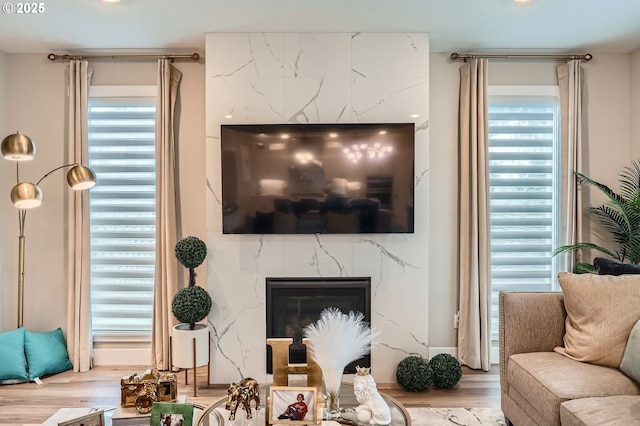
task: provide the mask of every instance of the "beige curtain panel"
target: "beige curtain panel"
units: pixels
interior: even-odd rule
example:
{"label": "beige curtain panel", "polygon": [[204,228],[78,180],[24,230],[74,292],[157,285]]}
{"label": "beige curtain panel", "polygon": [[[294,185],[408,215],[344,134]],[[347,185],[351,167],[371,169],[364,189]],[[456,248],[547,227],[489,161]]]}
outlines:
{"label": "beige curtain panel", "polygon": [[460,320],[458,331],[458,358],[461,363],[475,369],[489,370],[489,359],[491,338],[489,322],[490,310],[490,243],[489,212],[488,135],[488,114],[487,91],[488,61],[484,59],[471,59],[460,68],[459,131],[459,305]]}
{"label": "beige curtain panel", "polygon": [[[68,198],[68,284],[67,349],[75,372],[86,372],[91,368],[92,354],[90,278],[89,214],[88,191],[68,191]],[[87,127],[88,94],[91,75],[87,61],[71,60],[69,64],[68,95],[68,163],[88,164],[87,157],[88,153],[87,144],[88,135]]]}
{"label": "beige curtain panel", "polygon": [[178,289],[177,264],[174,254],[174,250],[177,239],[177,222],[176,205],[177,195],[175,141],[174,120],[175,122],[175,106],[182,74],[168,59],[160,59],[158,63],[158,89],[156,119],[156,241],[155,284],[152,341],[152,358],[151,365],[160,370],[167,370],[171,368],[169,364],[169,340],[172,329],[177,323],[171,312],[171,301]]}
{"label": "beige curtain panel", "polygon": [[[556,68],[558,83],[560,90],[561,130],[562,188],[562,228],[560,245],[566,245],[575,244],[582,241],[582,214],[581,210],[582,200],[581,187],[572,171],[582,172],[583,86],[584,86],[583,71],[580,60],[572,60]],[[578,250],[574,252],[560,255],[559,271],[572,271],[574,264],[582,261],[582,252]]]}

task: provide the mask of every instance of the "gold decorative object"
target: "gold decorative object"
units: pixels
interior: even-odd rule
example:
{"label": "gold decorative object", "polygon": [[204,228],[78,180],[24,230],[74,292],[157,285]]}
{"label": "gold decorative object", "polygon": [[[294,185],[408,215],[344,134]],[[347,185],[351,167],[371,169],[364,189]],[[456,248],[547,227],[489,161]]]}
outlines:
{"label": "gold decorative object", "polygon": [[[317,388],[318,395],[322,395],[323,384],[322,377],[322,371],[311,355],[307,352],[307,364],[289,364],[289,347],[293,342],[293,338],[268,338],[267,343],[272,349],[273,386],[289,386],[289,374],[305,374],[307,377],[307,386]],[[308,339],[303,338],[302,343],[308,348],[309,343]]]}
{"label": "gold decorative object", "polygon": [[126,407],[135,407],[140,414],[150,413],[154,402],[171,402],[176,401],[177,395],[177,379],[175,373],[170,373],[161,375],[156,370],[148,369],[140,374],[133,374],[129,376],[124,376],[121,380],[121,406]]}
{"label": "gold decorative object", "polygon": [[239,384],[233,383],[229,386],[228,391],[227,402],[224,409],[231,411],[229,419],[231,421],[235,420],[236,409],[240,406],[242,406],[246,412],[246,418],[250,419],[253,417],[251,409],[251,400],[255,400],[255,409],[259,410],[261,406],[259,391],[259,384],[255,379],[249,378],[244,378]]}

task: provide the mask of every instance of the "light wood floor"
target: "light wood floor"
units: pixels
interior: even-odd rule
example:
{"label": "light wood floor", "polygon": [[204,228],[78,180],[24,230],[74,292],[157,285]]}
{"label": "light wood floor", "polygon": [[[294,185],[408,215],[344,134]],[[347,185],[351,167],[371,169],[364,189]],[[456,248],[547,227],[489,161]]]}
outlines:
{"label": "light wood floor", "polygon": [[[86,373],[77,373],[67,372],[44,377],[43,384],[29,383],[10,385],[0,385],[0,424],[40,424],[62,407],[85,407],[112,408],[120,403],[120,380],[123,376],[141,372],[143,367],[117,367],[97,367]],[[463,379],[452,389],[436,389],[432,387],[420,393],[403,392],[396,383],[391,384],[379,383],[377,388],[408,407],[500,407],[499,370],[495,365],[490,372],[475,371],[463,367]],[[207,387],[207,367],[200,367],[197,372],[198,397],[193,397],[193,374],[189,370],[189,383],[185,385],[185,371],[178,372],[178,393],[187,396],[189,402],[208,405],[226,395],[227,385],[211,385]]]}

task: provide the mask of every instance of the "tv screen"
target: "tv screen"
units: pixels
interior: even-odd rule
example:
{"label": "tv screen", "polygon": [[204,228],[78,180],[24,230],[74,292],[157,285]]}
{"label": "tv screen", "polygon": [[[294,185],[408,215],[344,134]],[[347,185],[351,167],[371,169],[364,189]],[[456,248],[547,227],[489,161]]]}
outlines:
{"label": "tv screen", "polygon": [[414,123],[289,124],[221,125],[221,158],[223,234],[318,234],[401,233],[412,233],[414,228]]}

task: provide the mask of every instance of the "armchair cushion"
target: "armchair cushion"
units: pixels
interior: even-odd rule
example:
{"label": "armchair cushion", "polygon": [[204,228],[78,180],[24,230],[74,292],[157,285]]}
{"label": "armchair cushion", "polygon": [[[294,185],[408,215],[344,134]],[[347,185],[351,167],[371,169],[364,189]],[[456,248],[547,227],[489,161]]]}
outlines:
{"label": "armchair cushion", "polygon": [[623,373],[637,382],[640,383],[640,319],[634,326],[630,334],[625,350],[620,367]]}
{"label": "armchair cushion", "polygon": [[564,347],[555,347],[555,351],[576,360],[610,367],[619,368],[631,330],[640,317],[640,276],[636,275],[615,276],[588,274],[574,274],[563,272],[559,274],[559,281],[563,291],[565,308],[567,312],[567,318],[565,322]]}

